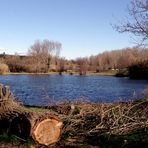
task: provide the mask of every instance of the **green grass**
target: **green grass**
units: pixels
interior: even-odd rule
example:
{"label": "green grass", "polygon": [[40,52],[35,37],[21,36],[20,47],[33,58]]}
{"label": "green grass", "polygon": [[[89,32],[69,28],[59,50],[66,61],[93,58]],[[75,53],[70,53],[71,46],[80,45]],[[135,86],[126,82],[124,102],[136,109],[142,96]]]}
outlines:
{"label": "green grass", "polygon": [[46,112],[51,110],[40,107],[37,107],[25,106],[25,110],[26,109],[30,111],[37,112]]}

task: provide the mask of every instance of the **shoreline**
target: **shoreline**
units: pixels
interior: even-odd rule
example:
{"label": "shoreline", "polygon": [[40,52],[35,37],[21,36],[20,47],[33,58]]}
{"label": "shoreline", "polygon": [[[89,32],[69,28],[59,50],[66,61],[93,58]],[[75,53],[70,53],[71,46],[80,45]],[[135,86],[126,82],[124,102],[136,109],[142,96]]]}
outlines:
{"label": "shoreline", "polygon": [[[41,73],[34,73],[20,72],[22,73],[14,72],[9,72],[11,73],[1,74],[2,75],[60,75],[64,74],[69,75],[80,75],[80,74],[76,72],[72,73],[72,74],[68,72],[64,72],[61,74],[58,73],[60,72],[55,72]],[[89,72],[81,76],[114,76],[117,74],[114,72],[99,72],[97,73],[93,72]]]}

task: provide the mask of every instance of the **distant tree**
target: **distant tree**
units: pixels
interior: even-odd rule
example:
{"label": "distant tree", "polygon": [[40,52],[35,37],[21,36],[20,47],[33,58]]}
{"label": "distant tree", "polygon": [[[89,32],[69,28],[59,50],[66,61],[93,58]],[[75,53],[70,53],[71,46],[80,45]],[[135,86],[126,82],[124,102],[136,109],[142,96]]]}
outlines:
{"label": "distant tree", "polygon": [[[111,55],[110,57],[111,53],[106,51],[106,52],[103,53],[101,57],[101,59],[99,63],[102,63],[103,69],[104,70],[109,70],[111,67]],[[102,60],[102,61],[101,62],[101,60]],[[100,66],[101,66],[101,65],[100,64]]]}
{"label": "distant tree", "polygon": [[148,79],[148,58],[147,60],[141,61],[140,62],[130,66],[129,69],[129,77],[133,79]]}
{"label": "distant tree", "polygon": [[124,21],[119,25],[115,25],[116,30],[122,33],[123,32],[128,32],[134,34],[136,36],[140,37],[141,39],[140,44],[147,45],[148,37],[148,0],[131,0],[131,2],[129,6],[129,16],[125,22]]}
{"label": "distant tree", "polygon": [[88,59],[86,58],[78,58],[77,57],[76,62],[78,66],[78,70],[80,75],[86,75],[88,68]]}
{"label": "distant tree", "polygon": [[59,74],[63,74],[61,73],[65,71],[65,69],[66,64],[65,61],[66,61],[65,58],[58,58],[57,63],[57,72],[58,70]]}
{"label": "distant tree", "polygon": [[90,56],[89,59],[89,65],[88,70],[94,72],[96,72],[98,68],[98,62],[96,56]]}
{"label": "distant tree", "polygon": [[5,60],[6,64],[8,65],[11,72],[20,72],[24,71],[24,70],[21,64],[20,57],[16,54],[12,56],[8,56]]}
{"label": "distant tree", "polygon": [[60,42],[54,41],[45,40],[41,41],[37,40],[30,48],[29,51],[29,55],[32,56],[32,61],[35,65],[36,72],[47,72],[49,70],[51,61],[51,57],[54,56],[59,56],[61,48],[62,48],[62,44]]}

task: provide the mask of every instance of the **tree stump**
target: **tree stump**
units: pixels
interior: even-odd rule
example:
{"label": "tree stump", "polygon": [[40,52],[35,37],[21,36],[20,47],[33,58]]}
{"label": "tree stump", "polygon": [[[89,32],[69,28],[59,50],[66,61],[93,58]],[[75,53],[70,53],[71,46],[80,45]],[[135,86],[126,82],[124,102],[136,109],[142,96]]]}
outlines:
{"label": "tree stump", "polygon": [[54,115],[49,112],[41,112],[43,113],[35,112],[31,111],[18,104],[15,100],[12,93],[11,94],[9,86],[5,86],[5,88],[4,90],[1,84],[0,85],[0,128],[3,130],[0,130],[0,132],[6,132],[12,134],[14,134],[19,137],[23,139],[26,139],[31,136],[34,140],[40,144],[44,145],[48,145],[46,146],[53,144],[58,141],[61,133],[62,122]]}

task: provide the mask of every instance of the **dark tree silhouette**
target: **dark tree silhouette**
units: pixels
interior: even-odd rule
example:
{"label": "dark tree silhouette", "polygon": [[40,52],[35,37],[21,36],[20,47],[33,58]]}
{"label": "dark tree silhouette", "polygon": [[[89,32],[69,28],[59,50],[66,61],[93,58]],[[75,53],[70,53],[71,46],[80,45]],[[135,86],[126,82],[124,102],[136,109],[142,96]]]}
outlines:
{"label": "dark tree silhouette", "polygon": [[142,45],[147,45],[148,37],[148,0],[131,0],[131,2],[129,6],[129,17],[124,21],[120,24],[119,25],[115,25],[115,29],[120,32],[122,33],[124,32],[128,32],[133,34],[137,37],[140,37],[140,41],[138,41],[138,45],[140,43]]}

